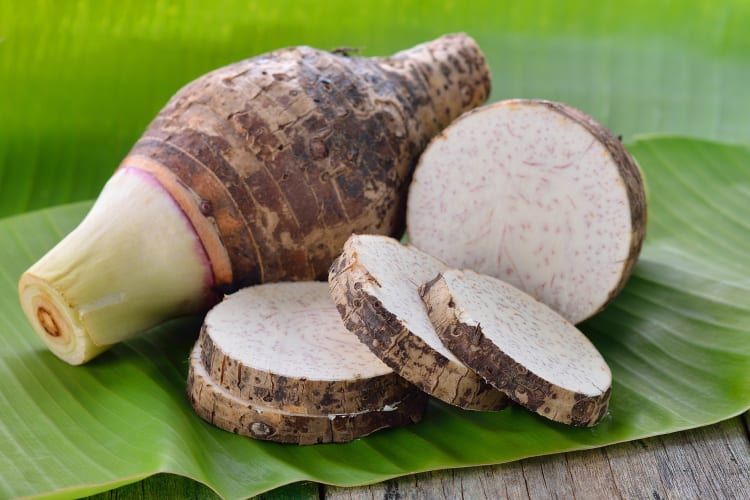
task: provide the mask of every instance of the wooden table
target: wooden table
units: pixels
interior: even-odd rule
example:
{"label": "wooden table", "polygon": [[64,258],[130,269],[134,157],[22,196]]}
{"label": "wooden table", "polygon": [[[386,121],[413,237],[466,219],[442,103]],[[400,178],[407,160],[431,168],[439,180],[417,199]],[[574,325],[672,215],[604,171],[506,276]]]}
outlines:
{"label": "wooden table", "polygon": [[[262,499],[324,499],[339,500],[382,499],[546,499],[550,498],[603,499],[618,498],[631,499],[750,499],[750,412],[741,416],[707,427],[592,450],[532,458],[507,464],[416,474],[365,487],[343,488],[307,483],[290,485],[258,497]],[[92,498],[99,500],[114,499],[215,498],[215,494],[203,485],[175,476],[163,474]]]}

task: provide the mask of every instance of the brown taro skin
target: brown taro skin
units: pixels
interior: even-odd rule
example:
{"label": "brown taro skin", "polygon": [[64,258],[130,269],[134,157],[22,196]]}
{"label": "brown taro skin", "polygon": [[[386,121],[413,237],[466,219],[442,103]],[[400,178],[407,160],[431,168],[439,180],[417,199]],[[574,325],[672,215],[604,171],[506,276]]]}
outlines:
{"label": "brown taro skin", "polygon": [[290,444],[307,445],[323,443],[341,443],[348,442],[380,430],[417,423],[422,419],[427,402],[427,395],[419,391],[412,391],[402,400],[378,410],[365,411],[343,414],[317,415],[295,413],[248,402],[229,393],[210,377],[201,360],[201,347],[197,343],[191,355],[187,383],[188,400],[198,416],[209,423],[224,430],[256,439]]}
{"label": "brown taro skin", "polygon": [[448,35],[385,58],[364,58],[302,46],[273,51],[216,70],[183,87],[156,117],[122,163],[121,168],[141,168],[154,174],[184,209],[211,260],[217,296],[248,285],[272,281],[323,279],[347,237],[353,232],[400,235],[404,230],[406,193],[416,161],[429,140],[463,112],[484,102],[490,93],[490,75],[487,63],[475,41],[463,34]]}

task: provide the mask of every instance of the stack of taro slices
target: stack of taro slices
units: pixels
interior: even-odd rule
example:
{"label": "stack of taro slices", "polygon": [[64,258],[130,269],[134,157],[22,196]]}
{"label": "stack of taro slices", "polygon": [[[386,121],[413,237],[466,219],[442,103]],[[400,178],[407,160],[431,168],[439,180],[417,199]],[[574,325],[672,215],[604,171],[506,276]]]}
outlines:
{"label": "stack of taro slices", "polygon": [[221,429],[255,438],[287,443],[306,444],[350,441],[380,429],[399,426],[418,421],[422,418],[427,397],[392,371],[345,329],[324,282],[296,282],[259,285],[243,289],[229,296],[209,312],[190,358],[188,381],[188,398],[199,416]]}

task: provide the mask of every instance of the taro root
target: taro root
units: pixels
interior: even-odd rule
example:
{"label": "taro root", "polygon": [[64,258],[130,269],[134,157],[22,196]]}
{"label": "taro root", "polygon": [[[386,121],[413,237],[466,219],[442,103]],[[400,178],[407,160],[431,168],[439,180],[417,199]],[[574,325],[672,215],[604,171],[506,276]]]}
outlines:
{"label": "taro root", "polygon": [[606,362],[590,340],[567,320],[553,310],[522,291],[496,278],[466,270],[446,270],[421,288],[420,293],[439,337],[453,353],[492,385],[506,394],[515,402],[551,420],[577,426],[593,426],[606,415],[611,391],[611,372]]}
{"label": "taro root", "polygon": [[396,374],[376,357],[345,328],[330,296],[326,282],[285,282],[248,287],[230,295],[209,311],[191,359],[189,386],[190,401],[199,415],[215,425],[230,431],[263,439],[303,444],[347,441],[382,428],[407,424],[420,419],[427,399],[419,390]]}
{"label": "taro root", "polygon": [[449,35],[385,58],[364,58],[300,47],[274,51],[210,72],[181,89],[159,113],[104,188],[89,215],[73,232],[23,274],[18,285],[22,306],[35,331],[57,356],[72,364],[84,363],[110,346],[175,317],[205,312],[224,294],[252,284],[286,280],[322,279],[351,232],[400,235],[404,228],[406,191],[416,161],[429,140],[461,113],[484,102],[489,94],[489,69],[476,43],[464,34]]}
{"label": "taro root", "polygon": [[510,403],[501,392],[492,388],[444,347],[437,335],[419,295],[419,286],[446,268],[443,263],[413,247],[405,246],[392,238],[375,235],[352,235],[347,241],[341,254],[332,265],[329,275],[330,291],[346,327],[397,373],[427,393],[441,400],[465,409],[480,410],[501,410]]}
{"label": "taro root", "polygon": [[407,232],[410,243],[456,268],[467,268],[497,277],[527,292],[557,311],[573,323],[579,323],[604,308],[621,290],[630,276],[640,251],[646,229],[646,199],[640,170],[617,137],[592,118],[567,105],[541,100],[509,100],[496,103],[465,113],[431,142],[420,159],[410,187],[407,210]]}

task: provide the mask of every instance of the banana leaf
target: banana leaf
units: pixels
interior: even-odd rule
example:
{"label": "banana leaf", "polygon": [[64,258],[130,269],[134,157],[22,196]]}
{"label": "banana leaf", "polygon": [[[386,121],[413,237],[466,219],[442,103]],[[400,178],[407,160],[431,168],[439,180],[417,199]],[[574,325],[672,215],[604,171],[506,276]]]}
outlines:
{"label": "banana leaf", "polygon": [[417,471],[503,462],[539,455],[595,447],[710,424],[750,409],[750,280],[746,250],[750,241],[746,215],[750,185],[750,149],[685,138],[664,137],[638,140],[629,146],[645,170],[651,196],[650,233],[636,272],[619,298],[582,327],[612,366],[614,383],[610,412],[605,421],[592,429],[578,429],[556,424],[517,408],[495,413],[468,412],[432,401],[423,422],[404,428],[384,431],[348,444],[300,447],[255,441],[216,429],[195,416],[185,398],[186,358],[199,328],[199,317],[173,322],[117,347],[83,367],[68,366],[49,353],[28,327],[16,302],[15,277],[82,218],[90,203],[62,206],[4,219],[0,223],[0,319],[3,341],[0,351],[0,403],[4,409],[0,418],[0,493],[4,497],[42,495],[74,497],[118,486],[163,471],[194,478],[226,497],[245,497],[302,479],[338,485],[363,484]]}
{"label": "banana leaf", "polygon": [[[0,2],[0,217],[0,311],[0,497],[77,497],[127,484],[163,471],[200,481],[227,498],[248,497],[301,479],[340,485],[363,484],[417,471],[504,462],[537,455],[589,448],[705,425],[740,414],[750,408],[750,226],[747,221],[750,186],[750,100],[744,84],[750,80],[750,6],[743,1],[501,2],[243,2],[197,3],[128,1]],[[593,429],[570,429],[515,408],[501,413],[464,412],[432,401],[423,423],[380,433],[348,444],[299,447],[253,441],[215,429],[196,417],[184,397],[187,354],[195,339],[200,317],[175,321],[121,345],[83,367],[68,367],[45,350],[24,319],[15,294],[18,275],[81,220],[98,190],[154,114],[180,85],[215,67],[280,46],[307,44],[325,48],[351,46],[370,56],[390,53],[450,31],[467,31],[481,44],[493,70],[493,100],[508,97],[540,97],[565,101],[587,111],[622,135],[646,173],[650,207],[648,239],[635,274],[622,294],[607,310],[582,326],[612,366],[615,384],[608,419]]]}

